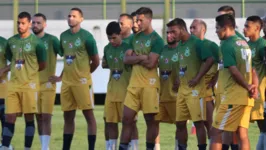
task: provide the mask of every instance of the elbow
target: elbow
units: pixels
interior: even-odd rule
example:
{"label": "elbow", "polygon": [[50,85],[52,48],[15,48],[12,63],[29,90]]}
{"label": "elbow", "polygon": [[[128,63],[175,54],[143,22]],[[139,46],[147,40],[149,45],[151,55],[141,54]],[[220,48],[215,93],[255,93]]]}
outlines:
{"label": "elbow", "polygon": [[39,64],[39,71],[41,71],[45,69],[46,67],[46,63],[44,62],[40,63]]}
{"label": "elbow", "polygon": [[206,63],[208,63],[211,67],[214,63],[214,58],[213,57],[209,57],[208,59],[207,57]]}
{"label": "elbow", "polygon": [[150,63],[146,65],[147,70],[148,69],[152,69],[157,67],[157,63]]}
{"label": "elbow", "polygon": [[123,63],[129,65],[130,63],[127,58],[124,58],[123,61]]}

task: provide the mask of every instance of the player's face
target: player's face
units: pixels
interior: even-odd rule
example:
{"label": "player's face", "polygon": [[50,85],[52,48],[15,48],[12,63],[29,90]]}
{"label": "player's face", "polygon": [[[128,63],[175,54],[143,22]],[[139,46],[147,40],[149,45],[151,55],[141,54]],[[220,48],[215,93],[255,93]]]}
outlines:
{"label": "player's face", "polygon": [[31,27],[31,22],[26,18],[18,18],[17,25],[18,29],[18,33],[21,34],[23,34],[29,31]]}
{"label": "player's face", "polygon": [[244,33],[245,37],[249,37],[257,33],[255,32],[258,32],[258,27],[256,23],[250,21],[246,21],[244,27]]}
{"label": "player's face", "polygon": [[139,26],[137,22],[137,18],[135,15],[133,18],[133,28],[132,29],[134,33],[138,33],[140,29],[139,30]]}
{"label": "player's face", "polygon": [[41,17],[33,17],[32,24],[32,32],[33,30],[34,34],[38,34],[42,32],[46,26],[46,24],[45,20]]}
{"label": "player's face", "polygon": [[266,34],[266,21],[264,21],[263,26],[263,30],[265,36]]}
{"label": "player's face", "polygon": [[122,42],[121,35],[115,34],[114,34],[110,36],[108,34],[108,39],[111,45],[115,47],[119,46],[121,43]]}
{"label": "player's face", "polygon": [[200,37],[202,32],[203,32],[202,29],[202,28],[201,24],[197,21],[194,20],[191,25],[190,28],[190,32],[191,34],[197,36],[195,37]]}
{"label": "player's face", "polygon": [[182,33],[181,29],[177,26],[172,26],[167,28],[170,28],[168,29],[172,31],[174,39],[176,40],[174,41],[178,41],[177,42],[181,40],[182,34]]}
{"label": "player's face", "polygon": [[146,17],[144,14],[140,14],[142,15],[137,15],[137,22],[140,29],[140,31],[146,31],[144,30],[148,29],[149,26],[151,22],[151,18]]}
{"label": "player's face", "polygon": [[127,33],[127,32],[131,30],[132,26],[132,21],[125,16],[121,16],[123,17],[120,17],[119,22],[121,29],[121,34]]}
{"label": "player's face", "polygon": [[224,40],[225,34],[225,28],[223,28],[216,23],[216,30],[217,36],[218,36],[220,40]]}
{"label": "player's face", "polygon": [[171,45],[176,43],[175,33],[175,30],[172,29],[174,28],[168,27],[167,30],[167,42],[170,46]]}
{"label": "player's face", "polygon": [[70,12],[68,16],[68,24],[71,28],[75,27],[80,24],[83,20],[83,18],[79,12],[75,10],[74,10],[70,11]]}

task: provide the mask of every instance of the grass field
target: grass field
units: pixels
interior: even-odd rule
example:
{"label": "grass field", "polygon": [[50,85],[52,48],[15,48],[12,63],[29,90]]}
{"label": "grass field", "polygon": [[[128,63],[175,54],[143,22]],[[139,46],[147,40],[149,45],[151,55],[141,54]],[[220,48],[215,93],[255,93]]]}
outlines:
{"label": "grass field", "polygon": [[[63,114],[59,106],[55,106],[53,119],[52,122],[52,134],[51,141],[50,150],[62,150],[63,121]],[[82,115],[81,111],[78,111],[76,117],[76,127],[71,149],[72,150],[84,150],[88,149],[87,140],[87,132],[85,120]],[[161,150],[173,150],[175,141],[174,137],[175,135],[175,126],[170,124],[161,124],[160,128],[161,130]],[[104,107],[97,105],[94,112],[96,117],[97,123],[97,133],[96,150],[105,150],[104,127],[104,123],[102,118],[104,109]],[[23,150],[24,142],[24,127],[25,127],[23,118],[18,118],[15,129],[15,133],[14,137],[12,141],[12,145],[14,146],[15,150]],[[145,133],[146,127],[141,113],[139,113],[139,119],[138,124],[140,141],[139,139],[140,148],[138,149],[143,150],[145,149]],[[256,124],[251,124],[249,131],[249,136],[251,144],[251,149],[254,150],[257,142],[259,133]],[[196,135],[189,135],[188,150],[196,150],[197,146]],[[40,150],[40,144],[38,135],[36,129],[32,150]],[[188,124],[189,132],[191,127],[191,123]],[[121,124],[120,127],[121,129]]]}

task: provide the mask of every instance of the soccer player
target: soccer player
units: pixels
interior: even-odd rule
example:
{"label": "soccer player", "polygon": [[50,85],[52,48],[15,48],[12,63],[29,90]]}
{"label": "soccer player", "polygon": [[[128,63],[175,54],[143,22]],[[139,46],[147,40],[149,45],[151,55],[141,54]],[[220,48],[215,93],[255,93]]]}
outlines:
{"label": "soccer player", "polygon": [[199,19],[194,19],[190,27],[190,30],[191,34],[199,38],[206,47],[211,50],[212,54],[213,57],[215,61],[211,68],[206,74],[204,77],[205,85],[205,89],[203,93],[203,97],[206,102],[206,120],[204,123],[207,130],[209,140],[210,138],[210,130],[212,123],[213,114],[214,106],[213,98],[215,95],[214,91],[215,91],[216,77],[217,70],[219,58],[219,48],[217,44],[205,38],[205,34],[207,30],[207,26],[205,22],[204,21]]}
{"label": "soccer player", "polygon": [[202,41],[193,35],[189,34],[184,19],[177,18],[171,21],[174,25],[175,23],[178,27],[175,33],[176,40],[180,41],[177,48],[178,50],[178,65],[180,84],[177,97],[176,106],[176,128],[177,126],[176,135],[176,149],[185,150],[187,146],[188,135],[186,126],[187,120],[192,120],[194,123],[197,131],[197,135],[198,143],[199,150],[205,150],[207,145],[206,142],[206,131],[204,126],[205,114],[203,109],[204,101],[200,94],[204,91],[204,75],[208,72],[212,65],[214,61],[211,52],[208,48],[203,47]]}
{"label": "soccer player", "polygon": [[131,46],[124,41],[122,41],[121,29],[118,22],[110,22],[107,26],[106,31],[107,37],[108,35],[109,44],[105,46],[104,51],[104,58],[103,56],[104,62],[101,67],[110,69],[111,75],[108,84],[105,108],[106,106],[106,121],[108,125],[109,139],[109,146],[108,150],[117,150],[118,128],[118,124],[122,119],[122,111],[124,99],[125,99],[127,86],[128,86],[131,73],[131,69],[126,67],[123,62],[124,54],[126,50],[132,50]]}
{"label": "soccer player", "polygon": [[47,53],[47,64],[45,69],[39,73],[40,83],[40,93],[39,91],[37,106],[38,104],[38,112],[36,116],[38,127],[38,132],[40,137],[40,141],[42,146],[42,150],[47,150],[49,147],[51,131],[51,120],[53,109],[56,93],[56,84],[49,81],[50,77],[55,75],[56,64],[57,60],[57,54],[61,54],[62,52],[58,38],[50,34],[44,32],[44,28],[46,27],[46,17],[44,14],[38,13],[34,15],[32,23],[32,30],[36,36],[40,38],[43,42]]}
{"label": "soccer player", "polygon": [[251,111],[251,116],[250,120],[253,121],[257,121],[258,126],[260,131],[260,134],[257,146],[257,150],[263,149],[263,148],[266,144],[264,144],[264,139],[266,139],[266,134],[263,130],[264,116],[264,110],[266,83],[266,69],[264,65],[263,60],[265,54],[266,40],[264,39],[260,36],[260,32],[263,27],[263,22],[259,16],[251,16],[246,19],[244,31],[244,35],[249,38],[248,44],[249,44],[252,54],[252,65],[255,69],[258,75],[259,81],[259,91],[260,95],[258,99],[256,100],[255,101],[254,106]]}
{"label": "soccer player", "polygon": [[211,131],[211,143],[210,150],[222,150],[222,135],[223,131],[236,132],[239,140],[240,140],[240,149],[250,149],[250,146],[248,136],[248,131],[250,116],[251,109],[254,104],[252,97],[256,97],[257,93],[257,87],[258,81],[256,74],[252,68],[251,63],[251,51],[246,41],[236,36],[235,29],[235,20],[233,16],[229,14],[224,14],[216,17],[216,32],[220,40],[223,40],[221,47],[224,68],[222,71],[223,76],[222,77],[224,90],[221,98],[221,102],[214,118]]}
{"label": "soccer player", "polygon": [[133,50],[127,50],[124,59],[124,63],[133,65],[133,68],[124,104],[123,117],[122,121],[123,123],[120,143],[119,150],[127,150],[130,139],[132,132],[132,124],[134,123],[135,117],[138,111],[141,110],[143,111],[147,127],[146,138],[146,150],[154,150],[154,143],[156,136],[154,133],[156,132],[154,116],[159,112],[159,103],[158,98],[159,83],[160,85],[159,78],[157,72],[157,68],[158,60],[159,56],[164,45],[163,39],[153,29],[151,23],[153,14],[151,9],[146,7],[141,7],[136,11],[138,20],[138,24],[140,28],[141,32],[135,35],[132,42]]}
{"label": "soccer player", "polygon": [[155,117],[158,135],[156,139],[155,150],[160,150],[160,146],[159,141],[160,143],[159,132],[159,124],[160,122],[164,123],[168,123],[172,124],[175,123],[176,113],[176,104],[177,90],[178,86],[176,81],[178,77],[177,70],[177,63],[178,59],[177,54],[177,47],[178,43],[175,38],[174,36],[175,28],[177,28],[178,27],[174,24],[168,23],[167,26],[167,45],[165,45],[160,56],[159,61],[160,83],[160,94],[159,101],[160,99],[159,108],[159,112]]}
{"label": "soccer player", "polygon": [[25,118],[26,127],[25,128],[25,138],[24,149],[27,150],[31,148],[34,136],[35,130],[34,119],[34,115],[37,111],[37,104],[39,85],[39,75],[38,71],[42,71],[45,67],[46,63],[46,51],[44,46],[40,39],[34,35],[30,33],[31,23],[31,15],[27,12],[21,12],[18,16],[18,33],[19,33],[8,39],[5,56],[11,63],[11,78],[8,84],[8,93],[6,103],[6,121],[4,126],[3,139],[3,143],[4,149],[8,148],[14,134],[15,124],[16,119],[17,115],[23,113]]}
{"label": "soccer player", "polygon": [[[85,30],[80,25],[83,20],[83,13],[81,9],[77,8],[72,8],[68,16],[68,25],[71,27],[60,35],[60,43],[63,51],[64,59],[64,68],[62,74],[61,101],[62,110],[64,111],[64,125],[63,146],[63,150],[69,150],[71,146],[75,125],[74,118],[75,120],[76,109],[81,109],[85,118],[87,122],[88,130],[88,136],[89,150],[94,150],[95,146],[96,138],[96,122],[93,111],[94,105],[91,74],[96,70],[99,64],[99,59],[98,52],[95,40],[92,34]],[[60,77],[53,77],[50,81],[60,81]]]}
{"label": "soccer player", "polygon": [[[221,7],[220,7],[217,12],[218,12],[218,15],[226,14],[230,14],[231,15],[235,18],[235,11],[233,7],[226,5]],[[244,36],[237,30],[237,25],[236,28],[236,32],[235,30],[236,35],[245,40],[246,40]]]}
{"label": "soccer player", "polygon": [[140,32],[140,30],[139,26],[137,22],[137,16],[136,12],[132,12],[131,15],[133,19],[133,25],[132,30],[134,34],[136,34]]}

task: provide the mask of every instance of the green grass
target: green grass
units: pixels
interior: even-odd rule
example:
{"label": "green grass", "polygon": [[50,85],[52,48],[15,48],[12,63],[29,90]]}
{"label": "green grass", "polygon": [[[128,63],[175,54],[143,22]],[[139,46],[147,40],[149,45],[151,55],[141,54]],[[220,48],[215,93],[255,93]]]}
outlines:
{"label": "green grass", "polygon": [[[62,141],[63,129],[63,114],[61,110],[60,106],[55,106],[54,113],[52,121],[52,134],[50,148],[52,150],[62,150],[62,145],[63,139]],[[76,127],[74,137],[72,143],[72,150],[83,150],[88,149],[87,142],[87,132],[86,123],[81,111],[77,111],[76,120],[75,118],[76,123]],[[161,150],[167,150],[174,149],[175,141],[174,137],[175,135],[175,126],[170,124],[160,124],[161,142]],[[104,126],[103,117],[103,113],[104,109],[103,106],[96,106],[94,113],[97,121],[97,133],[96,150],[105,150]],[[17,120],[14,138],[13,137],[12,144],[16,150],[23,150],[24,140],[24,127],[25,127],[23,118],[18,118]],[[139,113],[138,127],[139,131],[139,145],[140,150],[145,149],[145,133],[146,127],[141,113]],[[259,133],[256,124],[251,124],[249,131],[249,137],[251,144],[251,149],[255,149],[258,138]],[[188,146],[188,150],[197,150],[197,141],[195,135],[189,135]],[[40,144],[38,135],[36,130],[32,148],[32,150],[40,150]],[[188,127],[190,133],[191,124],[189,122]],[[121,129],[121,123],[120,126]]]}

